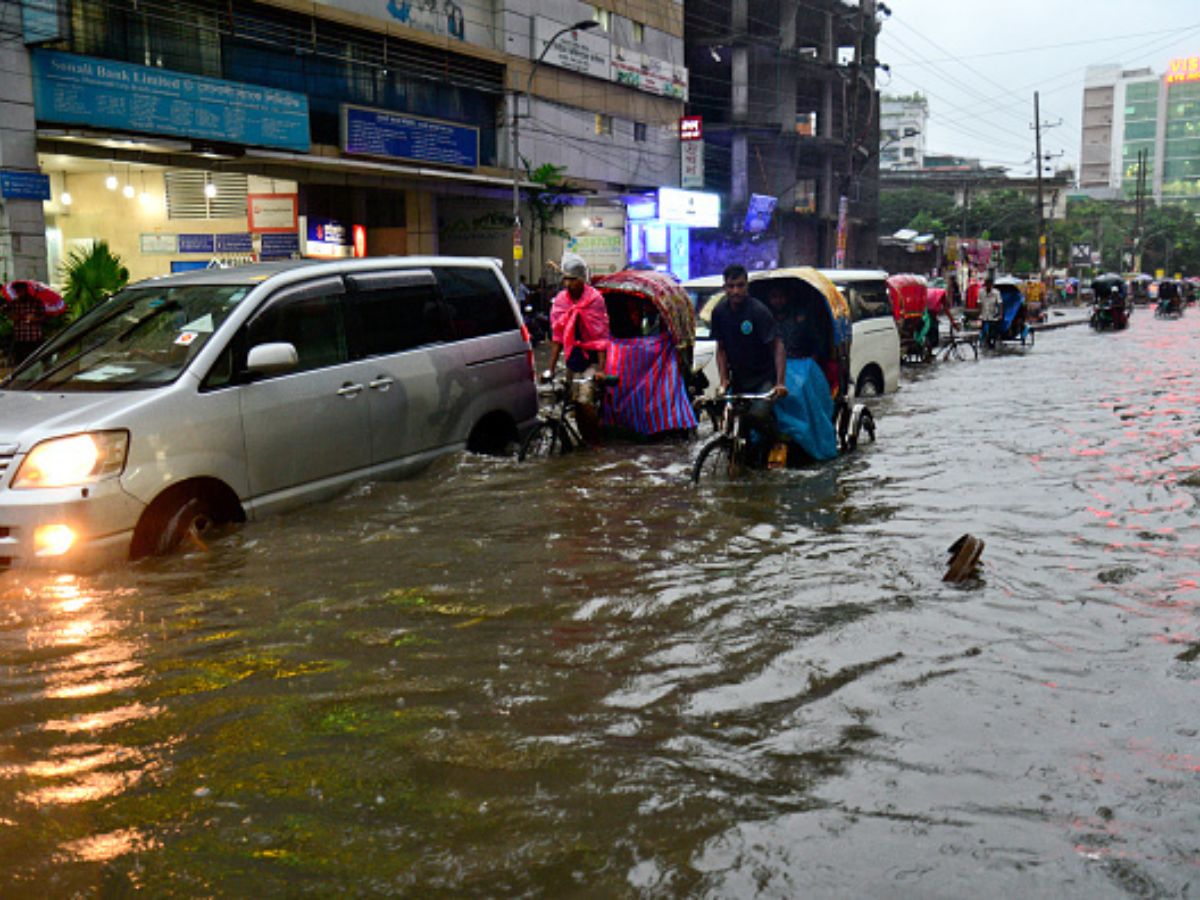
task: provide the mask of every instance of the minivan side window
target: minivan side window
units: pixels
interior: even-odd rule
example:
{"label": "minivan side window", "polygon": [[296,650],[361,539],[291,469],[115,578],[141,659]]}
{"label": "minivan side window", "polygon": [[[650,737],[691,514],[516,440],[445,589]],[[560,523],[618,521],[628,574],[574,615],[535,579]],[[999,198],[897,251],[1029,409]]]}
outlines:
{"label": "minivan side window", "polygon": [[876,318],[891,317],[893,313],[890,299],[885,281],[866,281],[837,286],[846,297],[851,310],[852,319],[856,321]]}
{"label": "minivan side window", "polygon": [[348,348],[342,302],[340,296],[310,296],[280,302],[270,306],[249,324],[246,345],[247,349],[263,343],[288,342],[294,346],[298,355],[298,365],[287,374],[340,364],[348,361]]}
{"label": "minivan side window", "polygon": [[442,295],[449,308],[455,337],[460,340],[515,330],[519,327],[507,295],[494,272],[491,268],[450,266],[436,270]]}
{"label": "minivan side window", "polygon": [[358,339],[355,355],[369,357],[399,352],[446,339],[447,327],[435,284],[416,284],[380,287],[356,291],[349,296],[349,304],[358,326]]}

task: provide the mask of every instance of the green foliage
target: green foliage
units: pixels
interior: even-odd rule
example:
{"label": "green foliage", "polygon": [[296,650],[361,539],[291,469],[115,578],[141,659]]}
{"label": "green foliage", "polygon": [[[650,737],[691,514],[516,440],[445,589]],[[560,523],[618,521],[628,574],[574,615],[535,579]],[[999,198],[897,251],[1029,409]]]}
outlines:
{"label": "green foliage", "polygon": [[568,232],[553,225],[556,217],[569,205],[563,196],[564,192],[572,191],[572,187],[565,179],[566,167],[545,163],[533,169],[529,160],[522,158],[526,170],[527,180],[540,186],[527,197],[533,225],[543,241],[546,234],[553,234],[564,239],[571,237]]}
{"label": "green foliage", "polygon": [[87,250],[78,248],[72,252],[64,263],[62,273],[65,285],[64,296],[72,319],[77,318],[125,286],[129,279],[129,272],[118,257],[110,251],[106,241],[98,240]]}
{"label": "green foliage", "polygon": [[[889,235],[900,229],[910,228],[926,233],[932,231],[940,239],[955,228],[946,224],[958,221],[954,199],[950,194],[925,188],[912,188],[898,191],[885,191],[881,193],[879,203],[880,233]],[[943,227],[922,227],[918,223],[937,222]]]}

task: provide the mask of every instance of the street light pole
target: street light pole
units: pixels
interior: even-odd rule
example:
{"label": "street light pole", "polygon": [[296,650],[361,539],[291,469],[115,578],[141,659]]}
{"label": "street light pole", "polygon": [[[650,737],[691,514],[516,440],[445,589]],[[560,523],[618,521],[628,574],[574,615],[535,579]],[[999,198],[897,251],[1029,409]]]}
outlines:
{"label": "street light pole", "polygon": [[[517,251],[519,245],[521,224],[520,209],[519,95],[514,94],[513,101],[511,134],[512,154],[511,168],[512,176],[512,218],[513,234],[511,283],[514,293],[518,291],[520,262]],[[567,32],[582,31],[597,27],[600,23],[594,20],[582,20],[559,30],[550,37],[532,65],[525,86],[525,97],[530,97],[534,77],[539,66],[555,42]]]}

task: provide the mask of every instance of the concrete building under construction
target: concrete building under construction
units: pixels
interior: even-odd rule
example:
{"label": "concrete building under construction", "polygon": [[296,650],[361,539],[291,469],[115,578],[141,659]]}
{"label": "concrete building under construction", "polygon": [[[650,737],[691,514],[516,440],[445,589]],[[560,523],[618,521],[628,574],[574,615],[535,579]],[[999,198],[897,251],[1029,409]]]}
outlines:
{"label": "concrete building under construction", "polygon": [[[887,6],[866,0],[856,5],[830,0],[689,0],[685,9],[685,41],[691,84],[689,111],[704,118],[706,187],[728,196],[729,233],[741,229],[752,265],[761,263],[752,250],[754,243],[771,245],[779,265],[867,266],[876,259],[878,200],[879,97],[876,88],[876,40]],[[769,229],[755,238],[747,210],[759,202],[754,194],[777,200]]]}

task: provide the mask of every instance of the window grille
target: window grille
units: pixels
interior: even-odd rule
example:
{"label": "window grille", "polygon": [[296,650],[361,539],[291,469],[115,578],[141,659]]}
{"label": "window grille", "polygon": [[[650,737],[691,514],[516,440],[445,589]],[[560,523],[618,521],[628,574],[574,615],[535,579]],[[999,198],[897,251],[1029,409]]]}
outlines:
{"label": "window grille", "polygon": [[247,214],[247,175],[238,173],[208,172],[193,170],[170,170],[165,173],[167,212],[169,219],[198,219],[245,218]]}

